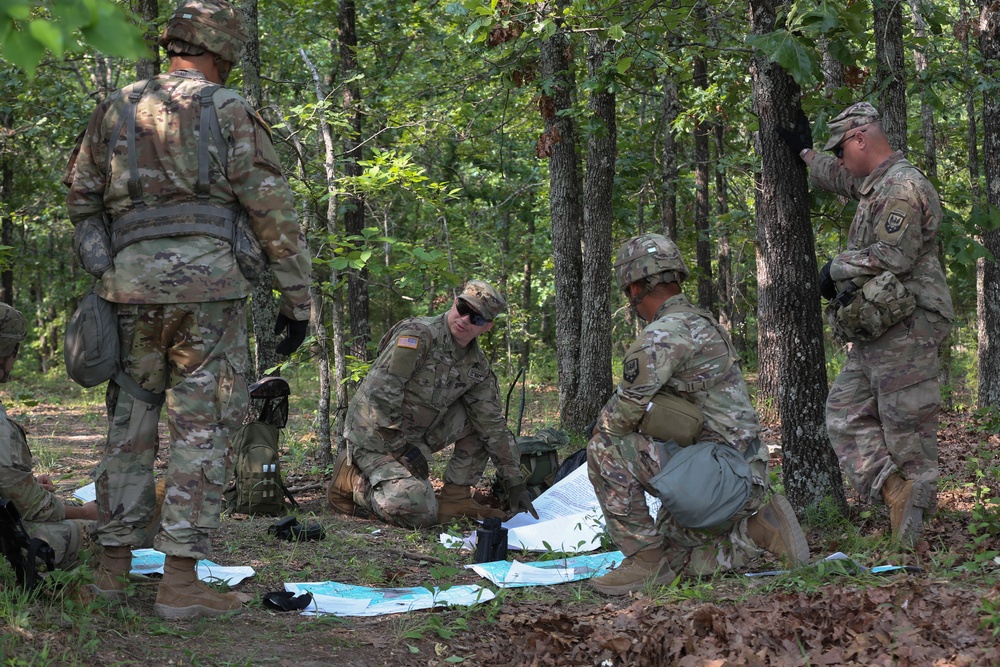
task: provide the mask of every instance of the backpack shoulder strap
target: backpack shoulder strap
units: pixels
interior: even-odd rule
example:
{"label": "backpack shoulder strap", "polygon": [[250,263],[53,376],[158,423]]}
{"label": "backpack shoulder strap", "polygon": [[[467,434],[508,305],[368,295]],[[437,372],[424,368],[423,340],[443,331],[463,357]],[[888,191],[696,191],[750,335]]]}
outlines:
{"label": "backpack shoulder strap", "polygon": [[672,378],[667,384],[680,392],[690,393],[696,391],[703,391],[711,388],[718,384],[736,361],[738,357],[730,336],[723,326],[707,311],[685,301],[677,301],[666,308],[664,313],[691,313],[708,320],[718,333],[727,346],[727,361],[719,373],[703,380],[691,382],[685,382]]}

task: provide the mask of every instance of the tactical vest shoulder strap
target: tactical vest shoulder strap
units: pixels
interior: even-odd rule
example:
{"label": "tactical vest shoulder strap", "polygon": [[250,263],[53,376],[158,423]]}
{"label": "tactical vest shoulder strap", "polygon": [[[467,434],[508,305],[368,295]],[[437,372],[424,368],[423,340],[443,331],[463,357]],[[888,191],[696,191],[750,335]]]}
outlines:
{"label": "tactical vest shoulder strap", "polygon": [[673,313],[691,313],[707,319],[720,335],[727,346],[727,360],[725,365],[717,375],[700,381],[684,382],[672,377],[667,384],[679,392],[690,393],[696,391],[703,391],[711,388],[720,382],[738,358],[735,348],[727,331],[709,312],[683,300],[679,300],[670,305],[664,310],[664,314]]}

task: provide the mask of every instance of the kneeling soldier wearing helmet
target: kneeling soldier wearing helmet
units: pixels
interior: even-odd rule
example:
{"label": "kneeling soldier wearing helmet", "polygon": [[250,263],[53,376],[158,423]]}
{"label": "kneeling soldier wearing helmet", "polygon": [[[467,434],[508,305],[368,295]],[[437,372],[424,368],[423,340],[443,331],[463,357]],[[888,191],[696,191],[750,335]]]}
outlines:
{"label": "kneeling soldier wearing helmet", "polygon": [[[608,534],[627,559],[616,570],[591,580],[592,587],[605,594],[626,594],[651,584],[668,584],[680,574],[700,576],[741,567],[765,549],[797,565],[809,559],[807,541],[786,498],[768,494],[767,449],[758,438],[759,424],[728,336],[711,314],[693,306],[681,292],[680,283],[690,275],[674,242],[659,234],[645,234],[629,240],[617,253],[615,268],[617,282],[639,317],[649,323],[623,358],[623,379],[600,413],[588,450],[589,474],[604,513]],[[704,452],[710,464],[685,469],[677,464],[695,452]],[[645,497],[646,492],[664,501],[655,519],[650,514]]]}

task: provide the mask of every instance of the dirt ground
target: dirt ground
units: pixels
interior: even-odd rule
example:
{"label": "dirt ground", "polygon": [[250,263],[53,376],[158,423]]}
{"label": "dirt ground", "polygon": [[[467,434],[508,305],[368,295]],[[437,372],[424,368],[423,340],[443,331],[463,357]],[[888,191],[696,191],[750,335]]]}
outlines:
{"label": "dirt ground", "polygon": [[[164,622],[151,614],[156,582],[139,583],[124,607],[89,600],[82,592],[85,568],[60,589],[19,607],[0,591],[1,665],[327,665],[715,665],[1000,665],[996,636],[1000,630],[1000,509],[976,501],[975,488],[990,487],[983,500],[1000,496],[1000,448],[988,425],[967,414],[947,414],[942,421],[940,451],[942,478],[938,513],[914,551],[901,552],[879,537],[889,525],[885,507],[862,507],[852,498],[852,516],[841,524],[821,513],[804,518],[812,553],[820,556],[843,550],[864,565],[917,565],[923,572],[855,576],[814,568],[753,580],[734,573],[625,598],[602,597],[583,584],[501,590],[494,601],[472,607],[367,618],[311,617],[268,610],[260,602],[266,592],[281,590],[285,581],[333,581],[387,587],[489,583],[465,568],[472,556],[440,547],[438,529],[406,531],[369,518],[337,516],[328,511],[321,476],[308,473],[308,461],[285,477],[301,504],[300,522],[318,522],[326,528],[326,540],[292,544],[266,535],[273,518],[226,515],[214,541],[214,561],[223,565],[252,565],[258,574],[235,588],[245,603],[241,615],[212,621]],[[23,423],[41,465],[57,477],[65,495],[87,482],[104,434],[101,407],[73,411],[53,405],[11,405],[5,398],[10,414]],[[751,570],[772,569],[777,564],[764,557]],[[538,555],[511,554],[524,562]]]}

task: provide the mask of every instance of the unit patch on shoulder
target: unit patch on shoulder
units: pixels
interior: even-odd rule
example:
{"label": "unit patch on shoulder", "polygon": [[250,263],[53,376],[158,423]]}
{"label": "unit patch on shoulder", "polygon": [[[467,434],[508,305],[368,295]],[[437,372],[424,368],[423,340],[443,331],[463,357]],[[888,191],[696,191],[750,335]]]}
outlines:
{"label": "unit patch on shoulder", "polygon": [[623,377],[625,381],[631,383],[639,376],[639,362],[638,358],[634,357],[625,361],[623,368]]}
{"label": "unit patch on shoulder", "polygon": [[486,375],[479,370],[475,368],[471,368],[469,371],[469,377],[477,382],[481,382],[486,379]]}
{"label": "unit patch on shoulder", "polygon": [[405,335],[397,337],[396,347],[416,350],[419,345],[419,338],[415,336],[408,336]]}
{"label": "unit patch on shoulder", "polygon": [[899,211],[892,211],[886,219],[884,224],[885,232],[890,235],[897,233],[902,227],[905,220],[905,216],[903,212]]}

